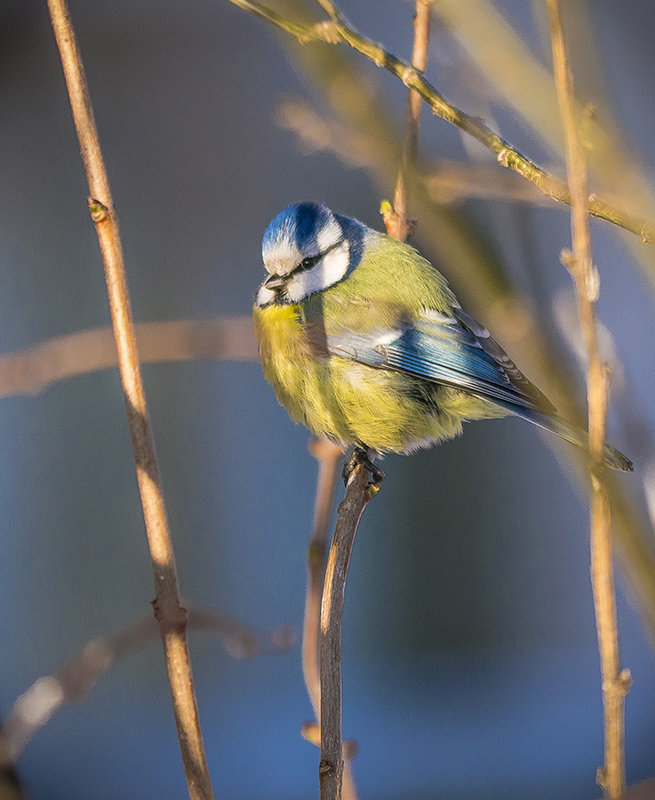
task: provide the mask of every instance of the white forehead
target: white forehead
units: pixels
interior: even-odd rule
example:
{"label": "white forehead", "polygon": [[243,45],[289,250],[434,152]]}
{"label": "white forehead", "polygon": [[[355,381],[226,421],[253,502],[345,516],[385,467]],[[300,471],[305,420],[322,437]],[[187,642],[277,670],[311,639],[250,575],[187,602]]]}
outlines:
{"label": "white forehead", "polygon": [[288,238],[281,238],[278,242],[266,248],[263,252],[263,259],[266,270],[273,275],[284,275],[289,272],[303,260],[304,256],[296,243]]}

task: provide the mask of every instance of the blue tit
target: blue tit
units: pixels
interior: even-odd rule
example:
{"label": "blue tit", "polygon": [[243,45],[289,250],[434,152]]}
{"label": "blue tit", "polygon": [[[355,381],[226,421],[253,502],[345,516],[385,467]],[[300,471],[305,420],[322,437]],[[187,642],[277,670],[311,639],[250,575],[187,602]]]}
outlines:
{"label": "blue tit", "polygon": [[[587,450],[588,434],[565,423],[552,404],[521,372],[485,328],[464,312],[443,276],[413,248],[314,202],[301,202],[288,206],[269,223],[263,239],[262,252],[267,276],[256,294],[253,316],[264,374],[293,420],[305,424],[316,436],[324,436],[345,447],[354,446],[361,454],[409,453],[462,434],[462,422],[515,415],[557,434],[577,446]],[[614,469],[631,471],[634,465],[618,450],[606,445],[605,460]]]}

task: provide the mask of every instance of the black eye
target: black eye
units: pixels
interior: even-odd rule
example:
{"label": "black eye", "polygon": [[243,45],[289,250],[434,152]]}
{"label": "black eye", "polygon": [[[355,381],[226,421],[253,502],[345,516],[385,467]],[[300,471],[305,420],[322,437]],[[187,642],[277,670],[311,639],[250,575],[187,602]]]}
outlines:
{"label": "black eye", "polygon": [[308,257],[302,260],[298,267],[302,270],[306,270],[310,269],[317,263],[321,256],[315,256],[313,257]]}

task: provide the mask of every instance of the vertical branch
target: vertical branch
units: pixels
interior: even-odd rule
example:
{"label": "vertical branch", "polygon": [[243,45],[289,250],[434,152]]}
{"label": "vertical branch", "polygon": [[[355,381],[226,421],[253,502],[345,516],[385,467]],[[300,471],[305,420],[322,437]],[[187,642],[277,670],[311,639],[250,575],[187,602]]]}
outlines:
{"label": "vertical branch", "polygon": [[[321,601],[326,564],[327,542],[340,465],[343,455],[341,448],[326,439],[312,439],[310,441],[310,450],[319,463],[312,535],[308,546],[307,563],[308,574],[303,627],[302,654],[303,675],[306,687],[318,725],[304,725],[302,734],[320,747],[321,694],[320,661],[320,629]],[[344,765],[343,769],[342,794],[344,800],[356,800],[357,796],[350,761],[355,751],[354,743],[345,742],[343,746]]]}
{"label": "vertical branch", "polygon": [[587,384],[591,473],[591,572],[600,656],[604,710],[605,762],[598,772],[597,778],[608,800],[621,800],[625,795],[624,704],[630,681],[629,670],[621,670],[619,653],[612,551],[610,504],[604,455],[608,386],[608,366],[601,361],[596,322],[596,303],[599,295],[600,279],[592,260],[588,207],[588,195],[586,162],[575,113],[573,82],[564,35],[560,0],[547,0],[550,23],[555,79],[566,141],[567,174],[571,195],[572,252],[563,252],[562,257],[575,282],[581,328],[588,356]]}
{"label": "vertical branch", "polygon": [[[320,747],[321,691],[320,666],[320,623],[322,591],[326,565],[327,539],[339,472],[339,468],[343,455],[341,448],[326,439],[312,439],[310,441],[310,450],[319,463],[312,535],[308,546],[307,561],[308,574],[303,627],[302,654],[303,677],[318,725],[304,726],[304,735]],[[344,800],[356,800],[357,796],[350,761],[355,748],[344,742],[343,751],[344,761],[342,793]]]}
{"label": "vertical branch", "polygon": [[65,0],[48,0],[50,15],[60,55],[90,192],[89,206],[98,237],[103,260],[120,373],[136,466],[137,476],[154,575],[156,598],[154,606],[162,637],[177,729],[190,797],[194,800],[210,800],[213,796],[199,722],[186,638],[186,610],[180,607],[175,562],[136,346],[127,283],[117,222],[81,61]]}
{"label": "vertical branch", "polygon": [[374,486],[369,486],[369,469],[363,465],[358,465],[352,472],[349,478],[344,499],[338,507],[337,521],[327,564],[321,610],[320,669],[321,685],[320,722],[321,732],[321,759],[319,764],[320,800],[341,800],[344,771],[341,716],[342,708],[341,629],[346,577],[356,532],[363,511],[376,490]]}
{"label": "vertical branch", "polygon": [[[420,124],[420,117],[423,100],[415,90],[409,90],[407,99],[402,156],[394,197],[394,214],[389,221],[385,220],[389,236],[405,242],[411,233],[411,223],[408,218],[409,183],[412,183],[417,154]],[[412,59],[412,66],[423,73],[427,66],[431,11],[429,0],[417,0],[414,21],[415,32]]]}

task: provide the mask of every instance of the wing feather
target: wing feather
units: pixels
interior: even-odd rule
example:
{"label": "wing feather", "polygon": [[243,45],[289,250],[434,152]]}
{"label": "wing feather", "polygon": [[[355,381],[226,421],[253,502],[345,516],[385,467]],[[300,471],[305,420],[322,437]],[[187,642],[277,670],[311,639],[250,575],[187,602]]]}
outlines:
{"label": "wing feather", "polygon": [[378,368],[397,370],[433,382],[455,387],[492,400],[553,415],[556,411],[550,402],[520,371],[501,347],[491,337],[489,332],[459,308],[454,308],[451,316],[429,310],[410,322],[404,322],[393,328],[372,331],[359,335],[349,330],[331,331],[327,336],[327,348],[330,353]]}

